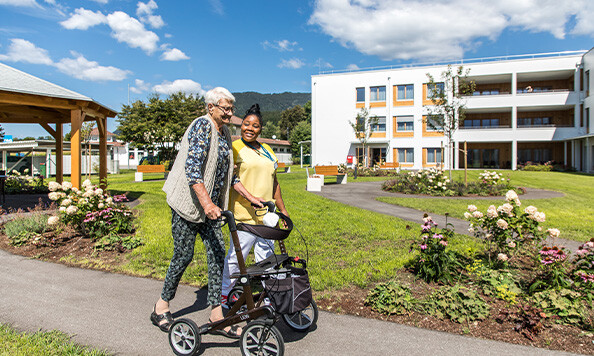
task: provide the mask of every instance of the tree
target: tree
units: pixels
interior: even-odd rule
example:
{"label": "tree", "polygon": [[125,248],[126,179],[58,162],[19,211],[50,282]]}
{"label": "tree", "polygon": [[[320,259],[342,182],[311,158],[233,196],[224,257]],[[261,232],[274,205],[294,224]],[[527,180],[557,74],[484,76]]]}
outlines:
{"label": "tree", "polygon": [[281,138],[284,139],[288,139],[291,135],[293,129],[300,121],[304,121],[306,118],[306,113],[302,106],[297,105],[293,107],[285,110],[281,114],[281,119],[279,123]]}
{"label": "tree", "polygon": [[195,118],[204,115],[206,111],[205,104],[200,97],[180,92],[169,95],[164,101],[156,93],[150,96],[147,103],[139,100],[129,105],[123,105],[118,116],[118,128],[121,132],[118,138],[129,143],[133,146],[146,150],[158,150],[160,159],[172,161],[175,159],[176,151],[175,145],[180,141],[188,127]]}
{"label": "tree", "polygon": [[3,141],[4,139],[5,134],[4,130],[2,126],[0,126],[0,140]]}
{"label": "tree", "polygon": [[70,141],[71,139],[71,134],[72,133],[69,132],[65,133],[64,137],[64,141]]}
{"label": "tree", "polygon": [[[379,120],[377,116],[370,117],[367,109],[363,107],[359,113],[358,113],[355,122],[349,121],[349,123],[353,129],[357,139],[361,142],[364,154],[364,160],[363,165],[368,168],[368,153],[366,150],[366,145],[373,130],[373,126],[377,124]],[[362,162],[356,162],[359,164]]]}
{"label": "tree", "polygon": [[312,117],[311,111],[312,109],[311,104],[311,100],[308,100],[303,106],[305,113],[306,117],[306,121],[310,123],[311,123],[311,115]]}
{"label": "tree", "polygon": [[261,137],[266,138],[273,138],[274,135],[277,138],[281,137],[280,136],[280,132],[279,127],[272,122],[266,122],[266,123],[262,129],[261,136]]}
{"label": "tree", "polygon": [[[440,81],[436,82],[434,78],[431,74],[427,73],[429,81],[427,85],[428,95],[432,102],[433,106],[428,107],[428,115],[423,119],[426,125],[437,131],[442,131],[447,140],[448,155],[450,158],[453,151],[453,135],[458,129],[460,120],[464,120],[466,107],[466,101],[463,95],[474,93],[475,83],[468,80],[469,69],[464,70],[463,66],[459,66],[454,73],[450,64],[448,67],[441,75]],[[449,163],[449,177],[451,181],[452,162]]]}
{"label": "tree", "polygon": [[[290,137],[291,149],[293,157],[300,157],[300,147],[299,142],[304,141],[311,140],[311,124],[306,121],[301,121],[294,127]],[[310,145],[304,145],[303,150],[303,154],[310,154]]]}

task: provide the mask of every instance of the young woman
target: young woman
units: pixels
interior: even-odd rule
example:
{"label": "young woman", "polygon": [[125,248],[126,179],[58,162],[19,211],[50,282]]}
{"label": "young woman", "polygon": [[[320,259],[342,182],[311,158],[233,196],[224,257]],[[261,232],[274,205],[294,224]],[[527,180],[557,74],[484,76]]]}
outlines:
{"label": "young woman", "polygon": [[[241,182],[250,195],[256,197],[262,201],[274,201],[279,211],[285,215],[289,216],[283,201],[280,187],[276,177],[276,169],[279,162],[269,145],[257,141],[263,126],[262,118],[258,104],[254,104],[247,112],[243,119],[241,127],[241,138],[232,143],[235,168],[235,178],[233,183]],[[266,240],[248,232],[237,231],[244,260],[253,246],[256,262],[266,258],[274,252],[274,241]],[[233,212],[237,222],[252,224],[262,224],[262,216],[257,215],[249,200],[232,190],[230,194],[229,209]],[[228,294],[236,281],[230,279],[231,275],[239,271],[238,263],[232,240],[227,254],[223,271],[222,300],[226,304]]]}

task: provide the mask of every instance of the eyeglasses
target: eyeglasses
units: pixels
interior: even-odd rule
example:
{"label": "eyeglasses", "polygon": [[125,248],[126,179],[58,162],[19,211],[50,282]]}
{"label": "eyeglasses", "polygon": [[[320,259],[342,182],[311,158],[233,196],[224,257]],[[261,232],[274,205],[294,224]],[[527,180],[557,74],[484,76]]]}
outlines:
{"label": "eyeglasses", "polygon": [[215,106],[222,110],[224,112],[232,114],[235,112],[236,108],[234,106],[226,107],[217,104],[213,106]]}

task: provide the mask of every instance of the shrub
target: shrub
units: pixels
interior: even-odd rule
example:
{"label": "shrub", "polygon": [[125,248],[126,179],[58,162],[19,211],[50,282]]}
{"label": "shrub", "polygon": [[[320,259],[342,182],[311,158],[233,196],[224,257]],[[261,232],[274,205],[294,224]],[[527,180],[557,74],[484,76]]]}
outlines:
{"label": "shrub", "polygon": [[412,295],[409,288],[401,285],[394,281],[391,281],[386,283],[382,283],[376,286],[368,295],[365,301],[365,305],[369,305],[373,310],[386,315],[397,315],[408,314],[412,312],[418,302]]}
{"label": "shrub", "polygon": [[48,223],[47,215],[42,212],[38,211],[32,211],[27,215],[23,214],[19,214],[15,219],[9,221],[4,224],[4,232],[8,238],[13,238],[20,234],[30,232],[37,233],[41,233],[45,232],[48,228]]}
{"label": "shrub", "polygon": [[[27,175],[21,175],[18,171],[14,170],[7,175],[5,183],[5,193],[10,194],[20,194],[43,193],[48,193],[48,188],[44,181],[42,177],[35,177]],[[24,172],[28,172],[27,168]]]}
{"label": "shrub", "polygon": [[540,290],[557,289],[567,288],[571,286],[571,281],[568,277],[566,264],[568,259],[568,254],[563,247],[552,246],[554,247],[543,246],[539,253],[538,259],[541,272],[540,272],[528,290],[532,292]]}
{"label": "shrub", "polygon": [[487,296],[493,296],[499,299],[506,301],[511,304],[517,304],[517,298],[522,292],[518,285],[516,278],[511,272],[507,271],[494,270],[483,264],[481,260],[474,260],[473,265],[467,265],[466,268],[470,279],[482,288],[483,293]]}
{"label": "shrub", "polygon": [[545,172],[552,171],[554,166],[550,163],[552,162],[547,162],[544,164],[535,164],[531,162],[528,162],[524,165],[518,165],[518,169],[528,171],[538,171]]}
{"label": "shrub", "polygon": [[498,319],[499,322],[507,320],[515,324],[514,330],[520,333],[529,339],[532,340],[543,330],[545,326],[544,322],[548,316],[540,309],[529,304],[519,306],[516,310],[503,310]]}
{"label": "shrub", "polygon": [[455,252],[447,249],[448,243],[448,239],[452,237],[454,233],[453,229],[444,228],[442,229],[437,229],[437,225],[429,216],[425,215],[423,224],[421,230],[421,240],[412,242],[410,251],[417,249],[420,253],[412,263],[415,274],[419,277],[428,282],[432,282],[451,283],[456,272],[456,267],[459,266]]}
{"label": "shrub", "polygon": [[549,290],[536,293],[531,300],[535,306],[543,309],[548,316],[554,315],[558,317],[560,323],[585,327],[587,329],[594,327],[593,321],[591,318],[592,307],[591,303],[584,303],[581,293],[567,289],[562,289],[558,290]]}
{"label": "shrub", "polygon": [[433,293],[427,301],[423,304],[429,313],[442,319],[446,318],[458,323],[469,322],[485,319],[490,313],[490,307],[478,294],[475,290],[464,287],[460,285],[442,287]]}

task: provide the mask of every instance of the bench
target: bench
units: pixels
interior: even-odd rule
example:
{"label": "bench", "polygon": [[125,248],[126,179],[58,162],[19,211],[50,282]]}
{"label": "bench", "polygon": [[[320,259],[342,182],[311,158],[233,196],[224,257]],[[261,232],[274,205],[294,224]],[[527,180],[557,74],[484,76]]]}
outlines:
{"label": "bench", "polygon": [[380,165],[380,169],[392,169],[399,170],[399,162],[386,162]]}
{"label": "bench", "polygon": [[[321,165],[319,166],[313,166],[314,172],[313,178],[317,177],[321,178],[321,185],[324,185],[324,178],[327,176],[336,176],[336,183],[341,184],[347,184],[347,173],[340,173],[338,170],[338,166],[333,165],[329,165],[325,166]],[[309,179],[309,173],[308,169],[306,169]]]}
{"label": "bench", "polygon": [[143,179],[143,174],[146,173],[162,173],[166,174],[165,167],[164,165],[138,165],[137,167],[137,171],[135,174],[135,181],[139,182],[144,180]]}
{"label": "bench", "polygon": [[289,167],[284,163],[279,162],[277,168],[277,173],[290,173],[290,167]]}

